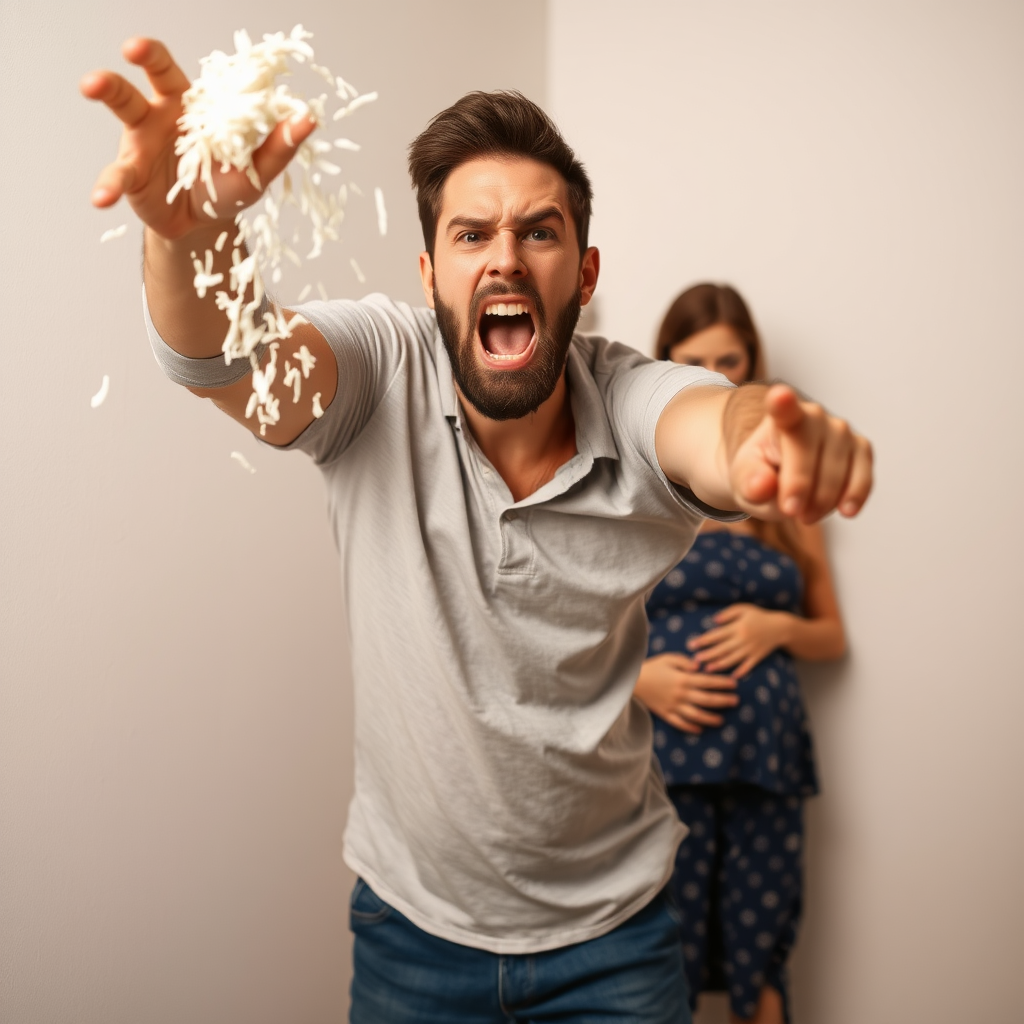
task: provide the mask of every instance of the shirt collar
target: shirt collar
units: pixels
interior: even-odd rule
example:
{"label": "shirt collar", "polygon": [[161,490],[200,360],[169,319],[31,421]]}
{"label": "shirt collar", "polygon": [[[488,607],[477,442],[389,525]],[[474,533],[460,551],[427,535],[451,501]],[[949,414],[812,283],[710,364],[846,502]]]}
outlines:
{"label": "shirt collar", "polygon": [[[618,460],[619,455],[603,401],[596,382],[577,346],[575,337],[569,348],[567,363],[567,379],[576,432],[577,449],[581,454],[588,453],[592,459],[603,457]],[[435,351],[441,407],[446,418],[457,421],[460,417],[459,403],[448,353],[439,330],[435,330]]]}

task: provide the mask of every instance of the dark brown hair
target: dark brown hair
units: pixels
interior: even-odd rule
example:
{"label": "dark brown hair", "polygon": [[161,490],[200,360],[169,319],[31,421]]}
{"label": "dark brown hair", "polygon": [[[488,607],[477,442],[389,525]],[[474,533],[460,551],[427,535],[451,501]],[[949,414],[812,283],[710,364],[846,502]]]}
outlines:
{"label": "dark brown hair", "polygon": [[[749,360],[747,382],[766,378],[765,362],[760,337],[746,303],[735,289],[727,285],[701,283],[688,288],[676,298],[665,315],[658,333],[655,349],[656,359],[669,359],[671,350],[676,344],[711,326],[724,323],[733,329],[745,345]],[[767,545],[781,551],[795,560],[807,582],[813,566],[801,543],[800,533],[792,519],[768,522],[751,518],[749,522],[756,537]]]}
{"label": "dark brown hair", "polygon": [[763,380],[766,375],[764,359],[759,335],[750,312],[740,294],[732,286],[709,283],[701,283],[688,288],[676,298],[664,316],[655,344],[655,358],[662,360],[669,359],[671,350],[676,344],[701,331],[717,324],[725,324],[733,329],[746,347],[749,360],[749,380]]}
{"label": "dark brown hair", "polygon": [[586,250],[592,202],[592,189],[585,170],[552,121],[541,108],[517,91],[475,92],[467,94],[450,107],[436,115],[409,147],[409,169],[416,195],[426,250],[433,256],[437,224],[445,181],[454,169],[469,160],[488,155],[526,157],[550,165],[565,179],[581,257]]}

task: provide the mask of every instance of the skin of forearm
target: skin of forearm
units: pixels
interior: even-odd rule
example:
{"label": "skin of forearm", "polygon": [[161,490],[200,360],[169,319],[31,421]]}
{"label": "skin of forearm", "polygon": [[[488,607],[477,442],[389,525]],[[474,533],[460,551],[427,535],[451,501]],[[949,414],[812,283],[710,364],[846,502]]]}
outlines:
{"label": "skin of forearm", "polygon": [[[180,239],[168,240],[147,229],[144,236],[143,272],[149,309],[154,326],[167,345],[188,358],[207,358],[221,354],[228,323],[225,313],[217,307],[214,295],[217,290],[229,290],[232,262],[230,240],[219,254],[215,249],[216,239],[225,230],[231,232],[230,239],[236,230],[233,225],[218,223],[198,230]],[[195,291],[192,252],[204,264],[207,249],[213,253],[212,273],[225,275],[222,283],[207,290],[205,297],[200,299]],[[245,301],[252,300],[251,284]]]}
{"label": "skin of forearm", "polygon": [[779,617],[779,635],[778,646],[784,648],[794,656],[806,660],[833,660],[842,656],[846,646],[844,630],[841,622],[830,618],[808,619],[785,612],[775,612]]}
{"label": "skin of forearm", "polygon": [[667,406],[658,423],[655,440],[659,462],[669,479],[690,489],[699,500],[712,507],[723,510],[739,509],[743,506],[733,489],[729,468],[732,455],[762,420],[767,386],[759,384],[745,384],[738,388],[704,387],[686,389]]}

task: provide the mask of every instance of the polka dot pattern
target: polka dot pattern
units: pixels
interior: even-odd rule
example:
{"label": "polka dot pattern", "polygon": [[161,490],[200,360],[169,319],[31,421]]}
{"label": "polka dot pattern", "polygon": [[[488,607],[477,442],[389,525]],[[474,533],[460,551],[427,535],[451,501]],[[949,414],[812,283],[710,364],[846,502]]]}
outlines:
{"label": "polka dot pattern", "polygon": [[[724,712],[724,722],[720,729],[704,729],[699,736],[682,732],[655,717],[655,749],[668,785],[746,782],[780,794],[812,795],[818,790],[812,747],[792,657],[786,651],[776,650],[738,682],[739,705]],[[649,655],[670,651],[687,653],[687,640],[714,627],[714,613],[740,600],[768,608],[799,612],[803,590],[802,577],[794,560],[753,538],[722,531],[701,534],[681,563],[654,589],[647,605],[650,626]]]}
{"label": "polka dot pattern", "polygon": [[801,911],[803,802],[798,796],[776,796],[750,785],[673,786],[668,791],[681,819],[691,830],[679,848],[670,887],[680,912],[680,928],[692,1008],[702,989],[728,990],[732,1012],[743,1018],[753,1015],[761,988],[768,983],[787,999],[786,960],[795,941]]}

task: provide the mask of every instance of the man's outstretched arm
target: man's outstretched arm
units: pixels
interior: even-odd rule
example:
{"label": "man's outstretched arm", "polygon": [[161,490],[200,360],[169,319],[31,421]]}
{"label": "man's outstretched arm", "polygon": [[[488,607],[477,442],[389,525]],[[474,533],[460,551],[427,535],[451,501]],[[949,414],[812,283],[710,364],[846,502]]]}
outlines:
{"label": "man's outstretched arm", "polygon": [[[103,102],[124,125],[117,159],[101,171],[90,198],[100,208],[113,206],[123,195],[145,225],[144,277],[151,319],[162,339],[178,354],[199,359],[219,356],[228,325],[225,313],[216,307],[213,287],[200,299],[194,288],[193,253],[203,262],[208,251],[213,256],[212,274],[223,274],[223,288],[228,285],[232,263],[230,242],[218,252],[215,244],[222,233],[237,234],[234,219],[239,210],[256,202],[262,194],[240,170],[214,171],[218,199],[214,204],[200,181],[168,203],[166,197],[177,177],[177,157],[174,151],[183,94],[190,83],[164,45],[154,40],[134,37],[121,48],[126,60],[143,68],[154,91],[148,100],[123,77],[111,71],[90,72],[79,85],[85,97]],[[309,324],[296,325],[291,341],[281,343],[286,355],[304,344],[317,361],[302,389],[310,395],[320,391],[323,409],[335,398],[338,363],[322,335]],[[277,126],[253,155],[255,169],[264,188],[280,174],[315,125],[306,118]],[[260,429],[256,416],[246,420],[245,411],[253,387],[250,373],[226,388],[190,388],[195,394],[212,399],[223,410],[255,433]],[[295,439],[314,419],[310,401],[293,404],[285,393],[280,405],[281,421],[268,429],[265,441],[282,446]]]}
{"label": "man's outstretched arm", "polygon": [[671,481],[689,488],[700,501],[717,509],[742,511],[769,521],[786,515],[811,524],[837,508],[843,516],[855,516],[867,499],[872,485],[872,451],[869,441],[855,433],[844,420],[830,415],[817,403],[802,401],[790,386],[751,384],[735,389],[690,386],[668,403],[658,422],[655,439],[658,462]]}

